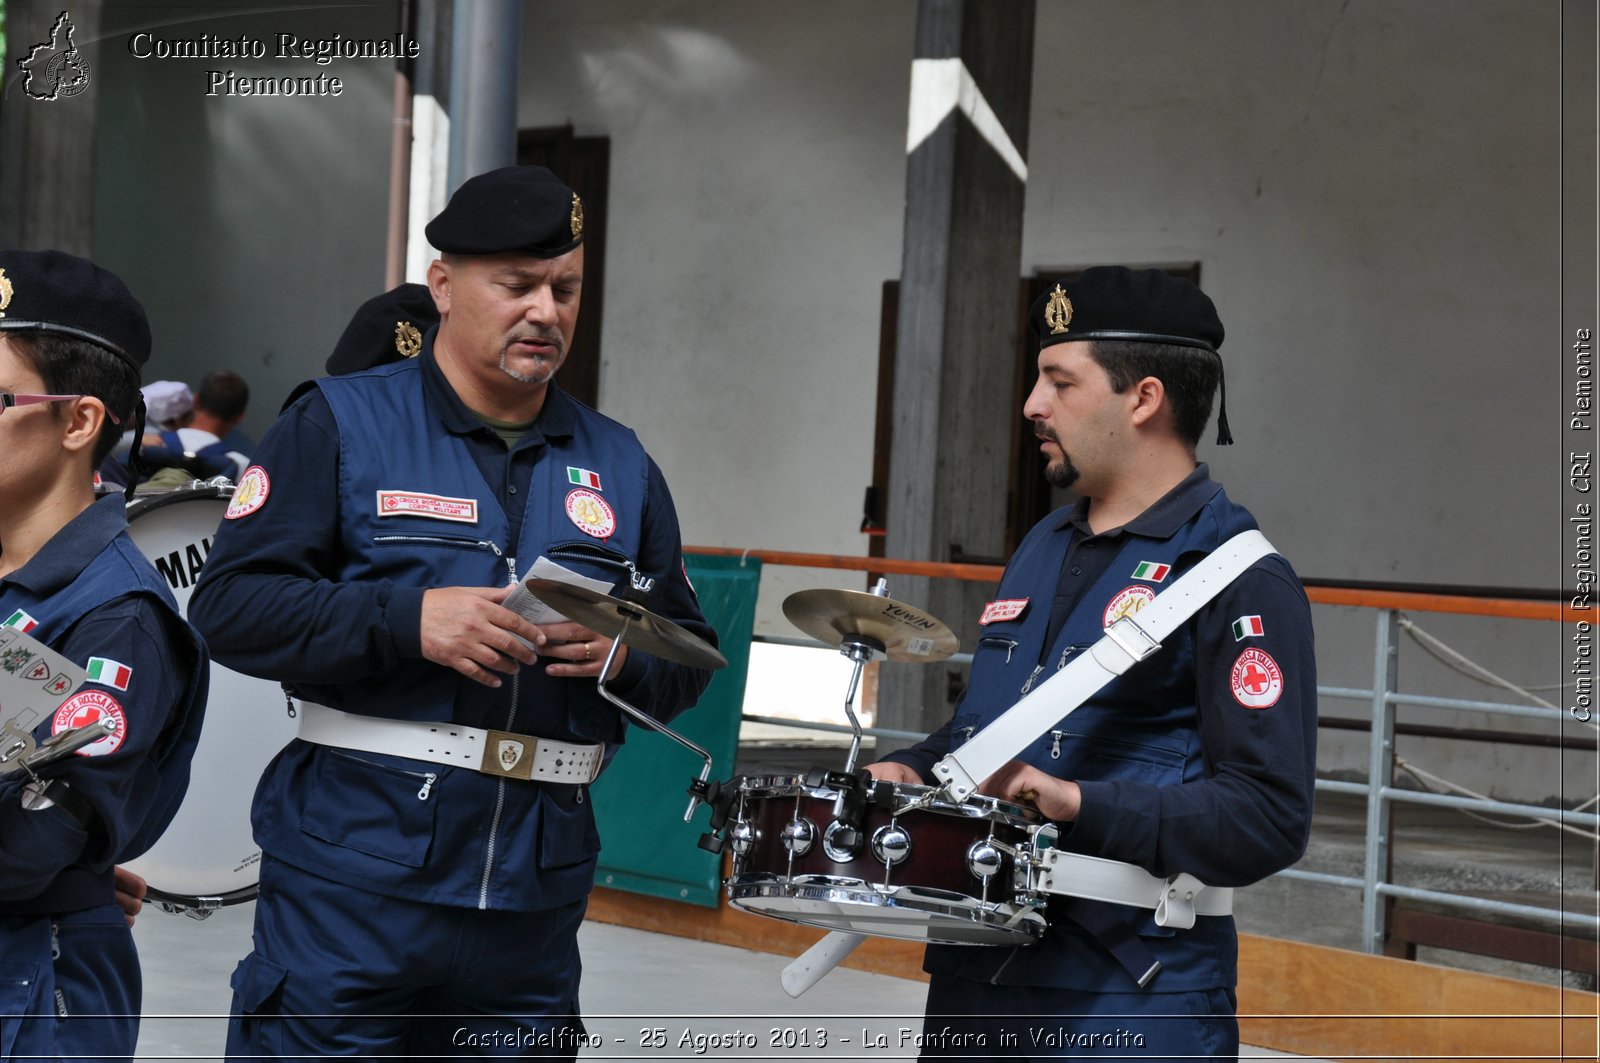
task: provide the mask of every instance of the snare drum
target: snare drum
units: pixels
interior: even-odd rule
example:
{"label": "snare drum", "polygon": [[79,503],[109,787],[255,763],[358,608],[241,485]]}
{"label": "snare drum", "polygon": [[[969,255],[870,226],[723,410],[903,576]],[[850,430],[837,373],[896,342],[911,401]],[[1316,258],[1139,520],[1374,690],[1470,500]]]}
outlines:
{"label": "snare drum", "polygon": [[754,913],[832,930],[945,944],[1016,945],[1032,943],[1044,935],[1046,896],[1031,889],[1028,867],[1038,816],[1023,807],[980,796],[955,804],[928,786],[880,783],[868,792],[857,846],[843,849],[837,842],[850,840],[848,830],[833,817],[840,790],[808,784],[797,775],[738,778],[728,837],[735,858],[727,887],[731,904]]}
{"label": "snare drum", "polygon": [[[212,661],[205,722],[191,765],[191,783],[177,814],[154,848],[125,866],[148,880],[150,898],[168,909],[203,913],[213,908],[253,900],[257,892],[260,851],[252,839],[250,808],[256,784],[269,760],[295,735],[295,722],[286,714],[286,696],[278,684],[238,673]],[[185,617],[192,590],[234,489],[230,484],[200,483],[157,494],[137,496],[127,508],[130,536],[167,581]]]}

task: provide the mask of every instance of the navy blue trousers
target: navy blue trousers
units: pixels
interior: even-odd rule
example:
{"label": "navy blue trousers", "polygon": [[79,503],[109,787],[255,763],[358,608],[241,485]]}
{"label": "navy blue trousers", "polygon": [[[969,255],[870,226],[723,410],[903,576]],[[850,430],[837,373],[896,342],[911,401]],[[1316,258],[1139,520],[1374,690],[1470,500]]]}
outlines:
{"label": "navy blue trousers", "polygon": [[329,881],[264,856],[251,953],[237,966],[227,1049],[230,1058],[318,1059],[328,1056],[432,1058],[521,1057],[575,1058],[584,1036],[577,1003],[580,963],[576,936],[587,900],[537,912],[486,911],[406,901]]}
{"label": "navy blue trousers", "polygon": [[935,974],[931,979],[918,1059],[959,1057],[969,1059],[1053,1059],[1062,1057],[1129,1060],[1147,1063],[1169,1060],[1237,1060],[1239,1040],[1233,991],[1090,993],[1045,987],[1000,985]]}
{"label": "navy blue trousers", "polygon": [[135,1051],[142,997],[142,982],[136,948],[121,910],[110,904],[72,913],[30,916],[0,916],[0,1060],[7,1063],[75,1057],[112,1061],[131,1059]]}

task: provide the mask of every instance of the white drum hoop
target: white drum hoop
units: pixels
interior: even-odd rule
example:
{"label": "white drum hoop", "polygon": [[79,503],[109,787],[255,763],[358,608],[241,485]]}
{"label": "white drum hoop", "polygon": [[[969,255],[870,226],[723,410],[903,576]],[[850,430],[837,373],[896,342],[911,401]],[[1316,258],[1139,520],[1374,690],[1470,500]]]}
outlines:
{"label": "white drum hoop", "polygon": [[[212,661],[205,721],[191,765],[190,786],[172,822],[152,849],[124,866],[147,880],[149,898],[165,910],[202,916],[214,908],[253,901],[257,893],[261,851],[252,838],[250,811],[256,785],[267,763],[295,734],[295,721],[288,716],[286,695],[277,683],[241,674]],[[185,617],[192,590],[234,489],[224,481],[197,482],[168,491],[136,496],[127,508],[130,537],[166,580]]]}

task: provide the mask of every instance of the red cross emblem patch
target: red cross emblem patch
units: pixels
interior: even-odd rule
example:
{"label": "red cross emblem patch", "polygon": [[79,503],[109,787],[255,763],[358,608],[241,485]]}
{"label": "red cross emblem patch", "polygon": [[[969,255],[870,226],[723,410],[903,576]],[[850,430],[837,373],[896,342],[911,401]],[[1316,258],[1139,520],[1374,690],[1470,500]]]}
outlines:
{"label": "red cross emblem patch", "polygon": [[1271,708],[1279,699],[1283,690],[1283,679],[1281,670],[1271,655],[1260,649],[1250,648],[1242,652],[1232,667],[1230,679],[1233,696],[1244,707],[1254,709]]}

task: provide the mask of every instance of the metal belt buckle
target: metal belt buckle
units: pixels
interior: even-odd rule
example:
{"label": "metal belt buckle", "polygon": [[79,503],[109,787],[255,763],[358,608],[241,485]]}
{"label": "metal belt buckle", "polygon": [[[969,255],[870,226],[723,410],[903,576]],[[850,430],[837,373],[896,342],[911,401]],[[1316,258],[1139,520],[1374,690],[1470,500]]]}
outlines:
{"label": "metal belt buckle", "polygon": [[1116,620],[1104,630],[1105,635],[1110,638],[1130,656],[1135,663],[1142,661],[1153,655],[1161,649],[1161,644],[1144,631],[1131,615],[1126,615]]}
{"label": "metal belt buckle", "polygon": [[481,773],[494,776],[527,780],[532,779],[534,758],[538,740],[530,736],[493,730],[487,730],[484,752],[479,769]]}

